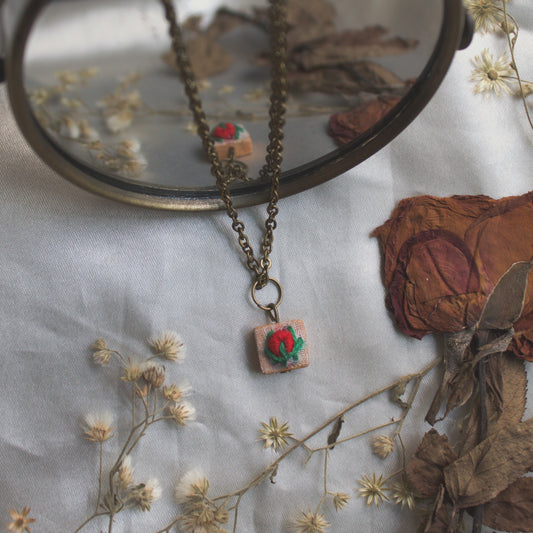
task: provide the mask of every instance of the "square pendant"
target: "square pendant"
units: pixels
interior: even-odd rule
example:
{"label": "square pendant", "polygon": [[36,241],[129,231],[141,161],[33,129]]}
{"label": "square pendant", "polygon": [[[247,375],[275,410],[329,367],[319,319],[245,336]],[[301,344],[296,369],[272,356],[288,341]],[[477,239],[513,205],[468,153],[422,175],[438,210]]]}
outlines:
{"label": "square pendant", "polygon": [[309,357],[306,334],[304,324],[302,320],[290,320],[285,322],[269,324],[264,326],[260,326],[254,329],[258,353],[259,361],[262,373],[267,374],[281,373],[309,366]]}

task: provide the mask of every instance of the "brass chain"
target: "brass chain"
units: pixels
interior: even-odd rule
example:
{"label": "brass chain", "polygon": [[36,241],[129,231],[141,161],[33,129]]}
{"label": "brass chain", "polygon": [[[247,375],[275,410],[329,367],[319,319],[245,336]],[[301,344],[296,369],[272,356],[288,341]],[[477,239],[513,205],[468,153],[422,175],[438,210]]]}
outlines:
{"label": "brass chain", "polygon": [[269,116],[269,141],[264,165],[260,171],[259,177],[270,181],[270,197],[267,209],[268,216],[265,222],[265,231],[262,243],[262,257],[257,259],[247,236],[244,232],[245,226],[239,218],[233,203],[226,178],[224,166],[216,153],[194,75],[186,49],[181,29],[178,23],[175,9],[172,0],[161,0],[169,26],[169,32],[176,61],[197,129],[223,202],[232,221],[232,228],[238,235],[238,242],[247,258],[246,266],[255,274],[255,282],[259,288],[263,288],[269,281],[268,271],[271,265],[270,255],[272,251],[273,239],[273,232],[277,224],[275,218],[278,212],[279,188],[279,179],[281,170],[283,130],[287,96],[286,70],[287,46],[286,36],[287,32],[286,0],[270,0],[271,82],[271,90]]}

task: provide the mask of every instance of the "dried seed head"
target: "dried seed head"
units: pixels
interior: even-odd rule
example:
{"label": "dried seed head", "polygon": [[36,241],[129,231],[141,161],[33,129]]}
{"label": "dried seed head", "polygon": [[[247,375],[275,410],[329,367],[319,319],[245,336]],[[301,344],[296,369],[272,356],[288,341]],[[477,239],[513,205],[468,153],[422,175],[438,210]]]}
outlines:
{"label": "dried seed head", "polygon": [[344,508],[347,504],[350,498],[351,497],[347,494],[342,492],[339,492],[334,495],[333,500],[333,501],[336,511],[338,511]]}
{"label": "dried seed head", "polygon": [[379,435],[374,438],[372,443],[373,453],[379,457],[379,458],[384,459],[392,452],[394,448],[394,444],[393,440],[389,437],[384,435]]}

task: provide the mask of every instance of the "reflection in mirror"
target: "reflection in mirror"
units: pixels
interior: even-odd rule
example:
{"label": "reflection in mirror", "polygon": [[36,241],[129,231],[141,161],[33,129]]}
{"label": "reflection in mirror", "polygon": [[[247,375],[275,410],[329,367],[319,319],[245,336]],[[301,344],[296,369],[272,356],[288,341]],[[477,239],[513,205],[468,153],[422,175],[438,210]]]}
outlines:
{"label": "reflection in mirror", "polygon": [[[124,179],[168,187],[191,188],[213,187],[214,183],[173,61],[167,26],[158,0],[63,0],[50,2],[39,15],[30,36],[23,66],[26,89],[35,117],[52,141],[83,165],[101,173]],[[402,98],[425,67],[437,43],[443,17],[442,0],[289,0],[289,95],[284,145],[284,171],[315,161],[357,136],[386,114]],[[213,0],[176,3],[207,116],[219,139],[249,132],[253,146],[251,154],[245,149],[241,159],[249,167],[247,179],[255,180],[264,161],[268,141],[269,49],[264,2],[233,0],[218,4]]]}

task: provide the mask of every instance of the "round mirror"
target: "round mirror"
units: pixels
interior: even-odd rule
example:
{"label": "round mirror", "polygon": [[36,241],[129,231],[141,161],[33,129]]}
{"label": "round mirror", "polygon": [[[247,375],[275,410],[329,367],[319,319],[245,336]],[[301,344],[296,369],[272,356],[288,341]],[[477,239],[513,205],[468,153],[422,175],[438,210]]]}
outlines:
{"label": "round mirror", "polygon": [[[159,0],[80,0],[34,1],[6,0],[3,23],[7,33],[6,75],[13,109],[22,131],[38,154],[66,178],[94,192],[122,201],[170,209],[215,209],[223,207],[186,99],[170,46],[167,23]],[[459,0],[288,0],[288,98],[280,191],[282,196],[304,190],[344,172],[376,152],[408,125],[436,91],[463,36],[464,12]],[[195,1],[175,2],[209,124],[223,132],[234,127],[250,138],[253,148],[238,158],[248,167],[247,176],[230,184],[236,206],[265,202],[270,185],[258,178],[268,140],[270,79],[267,4],[259,0]]]}

